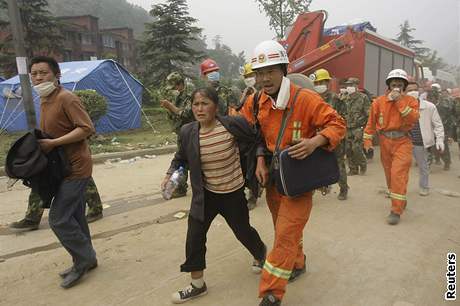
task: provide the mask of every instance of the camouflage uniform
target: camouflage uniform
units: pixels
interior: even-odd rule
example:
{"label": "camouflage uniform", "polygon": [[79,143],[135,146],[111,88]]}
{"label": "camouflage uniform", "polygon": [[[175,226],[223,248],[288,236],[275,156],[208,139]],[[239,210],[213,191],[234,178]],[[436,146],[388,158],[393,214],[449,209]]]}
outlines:
{"label": "camouflage uniform", "polygon": [[[172,121],[173,130],[177,136],[177,144],[179,147],[180,141],[180,130],[182,126],[190,122],[194,121],[194,117],[191,108],[191,98],[192,88],[186,85],[184,77],[180,74],[176,72],[174,72],[167,76],[166,83],[166,89],[165,93],[164,98],[170,101],[174,101],[173,103],[176,107],[180,109],[180,114],[175,114],[171,112],[168,112],[168,118]],[[188,171],[185,171],[185,178],[183,183],[179,185],[175,192],[173,193],[173,197],[178,197],[186,194],[188,186],[187,187]],[[175,97],[171,92],[177,84],[184,82],[184,89]]]}
{"label": "camouflage uniform", "polygon": [[364,93],[356,92],[348,95],[345,100],[347,107],[346,119],[347,125],[346,150],[346,154],[351,175],[359,173],[359,169],[363,174],[367,169],[367,162],[363,148],[363,129],[367,122],[369,114],[370,104],[369,98]]}
{"label": "camouflage uniform", "polygon": [[[336,156],[340,172],[340,177],[338,183],[341,191],[344,190],[348,190],[349,187],[347,183],[347,176],[345,163],[346,149],[346,139],[343,139],[336,148],[334,152]],[[346,118],[347,106],[344,101],[340,100],[337,94],[332,92],[328,91],[320,96],[330,105],[344,118]]]}
{"label": "camouflage uniform", "polygon": [[454,99],[454,111],[455,115],[456,133],[456,140],[458,144],[459,148],[459,152],[460,150],[460,97]]}
{"label": "camouflage uniform", "polygon": [[[88,207],[87,216],[92,216],[101,214],[103,210],[101,199],[94,181],[92,177],[91,177],[88,183],[85,195],[86,201]],[[33,223],[39,224],[41,220],[44,211],[41,198],[37,193],[31,191],[28,201],[28,208],[24,219]]]}
{"label": "camouflage uniform", "polygon": [[[455,114],[454,116],[455,109],[453,101],[449,97],[445,95],[440,95],[438,91],[433,90],[428,96],[428,100],[435,104],[444,127],[444,152],[441,153],[436,150],[433,150],[434,156],[438,165],[441,158],[444,163],[444,169],[449,170],[452,161],[450,155],[449,142],[449,138],[453,138],[454,134],[455,122]],[[434,160],[432,154],[429,158],[429,164]]]}
{"label": "camouflage uniform", "polygon": [[237,108],[239,103],[238,97],[235,94],[232,90],[224,86],[220,85],[220,83],[216,83],[213,85],[217,92],[219,98],[218,111],[219,115],[224,116],[228,115],[229,107]]}

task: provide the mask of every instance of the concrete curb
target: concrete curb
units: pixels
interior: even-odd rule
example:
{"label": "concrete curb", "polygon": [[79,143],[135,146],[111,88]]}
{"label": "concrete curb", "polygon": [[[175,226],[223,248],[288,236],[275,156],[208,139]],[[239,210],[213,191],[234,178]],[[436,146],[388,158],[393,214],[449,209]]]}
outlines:
{"label": "concrete curb", "polygon": [[[98,164],[103,163],[108,160],[118,158],[125,159],[129,159],[138,156],[142,157],[146,155],[161,155],[168,154],[176,152],[177,145],[170,145],[166,146],[148,149],[134,150],[121,152],[103,153],[97,154],[92,156],[93,162],[94,164]],[[5,172],[4,167],[0,167],[0,176],[6,176]]]}

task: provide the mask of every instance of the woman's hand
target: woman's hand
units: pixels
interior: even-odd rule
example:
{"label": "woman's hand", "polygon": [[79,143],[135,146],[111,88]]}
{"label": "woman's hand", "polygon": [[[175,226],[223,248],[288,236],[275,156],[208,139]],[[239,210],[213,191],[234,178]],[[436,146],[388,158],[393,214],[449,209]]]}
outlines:
{"label": "woman's hand", "polygon": [[255,174],[258,181],[264,188],[268,182],[269,174],[269,173],[268,169],[265,163],[265,160],[263,156],[258,156],[257,159],[257,164]]}

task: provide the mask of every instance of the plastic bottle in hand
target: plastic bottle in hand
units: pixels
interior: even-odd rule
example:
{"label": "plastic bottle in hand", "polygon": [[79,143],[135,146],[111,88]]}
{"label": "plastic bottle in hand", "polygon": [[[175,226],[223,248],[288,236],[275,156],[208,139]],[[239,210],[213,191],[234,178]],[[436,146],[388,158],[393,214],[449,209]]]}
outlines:
{"label": "plastic bottle in hand", "polygon": [[162,190],[162,195],[165,200],[169,200],[171,199],[174,192],[182,181],[184,180],[185,176],[183,167],[178,167],[180,168],[175,171],[174,171],[167,183],[163,191]]}

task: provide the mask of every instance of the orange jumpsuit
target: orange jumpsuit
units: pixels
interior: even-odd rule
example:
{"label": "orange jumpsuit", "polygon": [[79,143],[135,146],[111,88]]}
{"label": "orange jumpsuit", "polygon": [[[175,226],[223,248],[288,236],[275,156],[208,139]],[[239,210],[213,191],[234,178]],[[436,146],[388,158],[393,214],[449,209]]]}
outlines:
{"label": "orange jumpsuit", "polygon": [[[364,147],[366,150],[372,147],[372,141],[373,135],[378,134],[381,151],[381,161],[383,166],[392,204],[392,212],[396,214],[401,215],[406,205],[407,200],[406,196],[407,186],[412,159],[412,144],[409,133],[414,123],[418,120],[419,116],[418,102],[415,98],[403,95],[399,101],[394,102],[388,100],[387,96],[382,96],[376,99],[372,104],[370,113],[367,125],[364,131]],[[404,132],[405,136],[397,138],[392,138],[383,134],[390,131]]]}
{"label": "orange jumpsuit", "polygon": [[[258,296],[262,297],[270,292],[280,299],[283,297],[291,271],[295,268],[301,269],[304,265],[304,255],[302,242],[303,230],[309,218],[312,206],[312,191],[293,198],[279,194],[275,186],[268,186],[266,190],[267,203],[272,215],[275,231],[275,236],[273,248],[267,257],[262,273]],[[304,88],[298,96],[293,112],[287,123],[286,129],[281,144],[280,149],[286,148],[292,141],[293,137],[311,138],[318,133],[326,137],[330,142],[325,148],[332,151],[340,142],[346,131],[346,125],[343,118],[317,94]],[[283,111],[272,108],[272,99],[263,92],[259,100],[259,106],[258,119],[268,150],[272,152],[274,151],[279,130],[281,126]],[[249,121],[254,123],[253,109],[254,95],[251,95],[240,112]],[[286,111],[290,108],[297,86],[291,84],[290,93],[291,98]]]}

